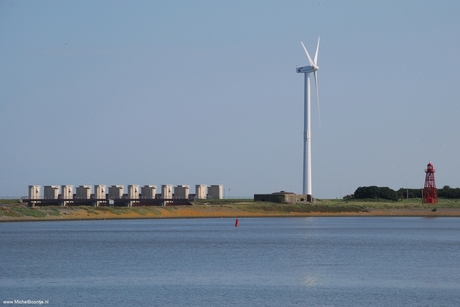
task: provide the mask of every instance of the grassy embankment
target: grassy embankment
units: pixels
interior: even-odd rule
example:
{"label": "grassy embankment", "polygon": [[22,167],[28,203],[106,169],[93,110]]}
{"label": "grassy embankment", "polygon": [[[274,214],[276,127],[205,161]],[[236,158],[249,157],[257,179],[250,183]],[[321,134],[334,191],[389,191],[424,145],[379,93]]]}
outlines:
{"label": "grassy embankment", "polygon": [[420,199],[411,199],[394,202],[379,200],[348,201],[340,200],[319,200],[313,204],[283,204],[263,202],[255,202],[251,200],[203,200],[195,202],[192,206],[142,207],[104,207],[70,206],[65,207],[45,206],[28,207],[17,200],[0,200],[0,221],[41,220],[110,219],[149,218],[183,218],[206,217],[259,217],[282,216],[286,217],[303,216],[460,216],[460,200],[452,200],[440,199],[438,205],[422,204]]}

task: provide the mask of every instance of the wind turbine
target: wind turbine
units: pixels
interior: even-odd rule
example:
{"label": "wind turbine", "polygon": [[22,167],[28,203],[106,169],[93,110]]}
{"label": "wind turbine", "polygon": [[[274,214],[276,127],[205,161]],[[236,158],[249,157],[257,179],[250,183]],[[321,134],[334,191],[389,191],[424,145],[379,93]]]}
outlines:
{"label": "wind turbine", "polygon": [[295,72],[304,74],[304,148],[303,171],[303,189],[302,194],[307,194],[307,201],[313,201],[312,192],[311,160],[311,110],[310,87],[310,73],[313,73],[315,81],[316,91],[316,95],[318,106],[318,113],[319,111],[319,97],[318,88],[317,71],[319,68],[317,62],[320,39],[319,36],[314,60],[313,62],[306,48],[302,42],[301,43],[309,61],[310,65],[297,68]]}

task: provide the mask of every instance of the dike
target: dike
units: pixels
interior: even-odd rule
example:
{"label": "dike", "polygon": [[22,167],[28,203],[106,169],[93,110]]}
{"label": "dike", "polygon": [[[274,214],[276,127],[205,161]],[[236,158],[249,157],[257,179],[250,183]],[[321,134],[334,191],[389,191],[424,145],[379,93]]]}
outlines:
{"label": "dike", "polygon": [[7,204],[0,205],[0,222],[29,221],[86,220],[131,219],[185,218],[218,218],[271,217],[316,217],[325,216],[334,217],[347,216],[351,217],[366,216],[410,216],[433,217],[460,217],[460,205],[442,207],[436,206],[417,205],[398,202],[390,203],[377,203],[356,202],[350,203],[342,201],[322,201],[314,204],[288,204],[248,202],[217,203],[201,203],[188,206],[170,206],[160,207],[156,206],[140,207],[98,207],[76,206],[57,207],[53,206],[41,206],[29,207],[24,204]]}

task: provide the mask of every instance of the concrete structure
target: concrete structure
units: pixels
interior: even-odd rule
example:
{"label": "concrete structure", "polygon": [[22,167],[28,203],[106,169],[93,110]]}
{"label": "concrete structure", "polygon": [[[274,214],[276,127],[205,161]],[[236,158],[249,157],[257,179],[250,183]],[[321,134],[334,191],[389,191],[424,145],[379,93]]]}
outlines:
{"label": "concrete structure", "polygon": [[76,188],[76,199],[91,199],[91,186],[87,185],[82,185]]}
{"label": "concrete structure", "polygon": [[112,185],[109,189],[108,198],[111,199],[121,199],[123,196],[124,190],[124,186],[122,185]]}
{"label": "concrete structure", "polygon": [[154,185],[144,185],[141,189],[141,199],[155,199],[156,197],[156,188],[158,188]]}
{"label": "concrete structure", "polygon": [[73,185],[62,185],[61,188],[61,198],[64,199],[73,199]]}
{"label": "concrete structure", "polygon": [[[131,199],[139,199],[139,185],[128,185],[128,198]],[[131,207],[134,201],[128,201],[127,204],[128,207]]]}
{"label": "concrete structure", "polygon": [[44,199],[58,199],[59,195],[59,186],[44,186]]}
{"label": "concrete structure", "polygon": [[104,185],[94,185],[94,193],[92,198],[96,199],[92,204],[92,205],[97,207],[98,206],[100,205],[102,201],[98,200],[97,199],[106,199],[106,191],[107,193],[106,186]]}
{"label": "concrete structure", "polygon": [[66,200],[70,200],[73,199],[73,185],[62,185],[61,188],[61,199],[66,199],[60,203],[63,206],[65,206],[70,202]]}
{"label": "concrete structure", "polygon": [[200,184],[195,186],[195,190],[196,198],[199,199],[206,199],[207,193],[206,194],[207,190],[206,192],[207,186],[204,184]]}
{"label": "concrete structure", "polygon": [[207,197],[209,198],[216,199],[223,199],[223,185],[211,185],[208,189]]}
{"label": "concrete structure", "polygon": [[106,199],[106,194],[107,190],[106,189],[106,185],[94,185],[94,197],[92,198],[99,199]]}
{"label": "concrete structure", "polygon": [[[168,184],[169,185],[162,185],[161,196],[162,199],[172,199],[173,197],[173,186]],[[166,201],[162,203],[165,205],[169,202]]]}
{"label": "concrete structure", "polygon": [[166,199],[172,199],[173,197],[173,186],[168,184],[166,185],[162,185],[161,196],[161,198]]}
{"label": "concrete structure", "polygon": [[[40,188],[42,188],[38,185],[30,185],[28,189],[28,198],[31,199],[40,199]],[[32,201],[31,204],[31,205],[35,205],[36,202]]]}
{"label": "concrete structure", "polygon": [[188,199],[190,191],[190,186],[186,185],[179,185],[174,188],[174,198],[184,199]]}
{"label": "concrete structure", "polygon": [[291,192],[279,191],[281,192],[277,192],[269,194],[254,194],[254,201],[262,201],[280,203],[306,203],[309,201],[307,196],[309,195],[305,194],[296,194]]}

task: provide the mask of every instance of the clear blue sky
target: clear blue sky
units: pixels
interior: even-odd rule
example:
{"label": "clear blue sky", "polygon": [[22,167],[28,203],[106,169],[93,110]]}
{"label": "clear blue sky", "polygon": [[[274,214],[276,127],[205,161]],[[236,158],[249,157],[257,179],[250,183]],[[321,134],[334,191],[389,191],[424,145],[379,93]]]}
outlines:
{"label": "clear blue sky", "polygon": [[312,108],[313,196],[320,198],[336,198],[353,192],[358,186],[422,187],[427,163],[431,160],[435,166],[437,186],[460,187],[460,32],[460,1],[181,1],[24,1],[2,0],[0,4],[0,196],[27,195],[27,185],[96,184],[189,184],[193,193],[195,184],[223,184],[226,196],[247,196],[284,190],[300,193],[302,189],[303,121],[303,74],[296,74],[295,67],[309,64],[300,41],[314,54],[317,38],[321,36],[318,71],[321,109],[321,126],[318,120],[316,103]]}

